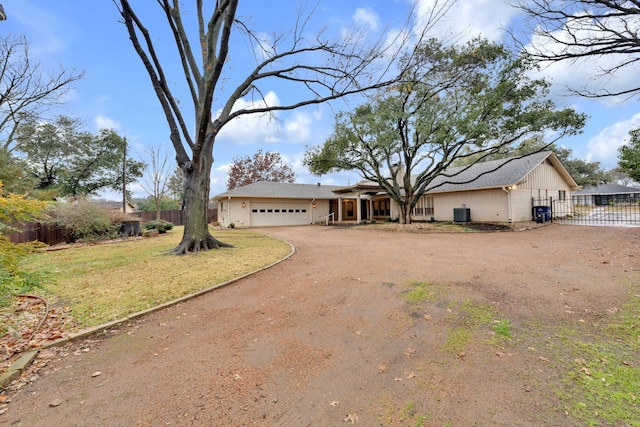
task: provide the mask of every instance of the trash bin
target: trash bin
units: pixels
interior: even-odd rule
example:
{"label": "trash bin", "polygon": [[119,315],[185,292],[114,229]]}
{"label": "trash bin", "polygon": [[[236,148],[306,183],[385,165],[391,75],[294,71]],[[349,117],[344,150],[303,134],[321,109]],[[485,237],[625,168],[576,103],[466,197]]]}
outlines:
{"label": "trash bin", "polygon": [[551,217],[551,208],[548,206],[534,206],[534,217],[537,223],[542,223],[550,221]]}

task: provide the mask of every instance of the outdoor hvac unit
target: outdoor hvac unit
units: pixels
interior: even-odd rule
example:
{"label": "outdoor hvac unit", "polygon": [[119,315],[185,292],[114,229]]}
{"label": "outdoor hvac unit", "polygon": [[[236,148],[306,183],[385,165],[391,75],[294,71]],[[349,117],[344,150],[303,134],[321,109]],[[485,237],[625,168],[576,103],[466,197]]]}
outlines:
{"label": "outdoor hvac unit", "polygon": [[469,222],[471,221],[470,214],[470,209],[468,208],[454,208],[454,222]]}

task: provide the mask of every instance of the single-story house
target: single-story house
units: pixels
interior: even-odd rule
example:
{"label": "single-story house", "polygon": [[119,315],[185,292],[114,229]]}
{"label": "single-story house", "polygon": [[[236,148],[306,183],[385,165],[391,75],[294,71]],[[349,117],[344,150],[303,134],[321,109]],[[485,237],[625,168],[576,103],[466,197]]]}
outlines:
{"label": "single-story house", "polygon": [[[478,163],[466,168],[452,168],[446,171],[449,178],[440,176],[432,184],[429,191],[420,198],[411,213],[414,221],[438,221],[511,222],[530,221],[534,216],[533,207],[537,205],[550,206],[551,202],[571,205],[571,193],[579,187],[553,152],[542,152],[521,158],[512,158]],[[219,222],[224,226],[246,226],[295,225],[321,223],[329,219],[337,221],[363,221],[396,219],[399,215],[398,206],[377,183],[364,181],[350,186],[333,186],[264,182],[259,182],[225,192],[214,197],[219,203]],[[462,218],[457,217],[462,212]]]}
{"label": "single-story house", "polygon": [[594,187],[590,187],[582,189],[573,193],[573,202],[578,205],[592,205],[601,206],[613,204],[630,203],[636,203],[640,201],[640,188],[634,187],[629,187],[613,183],[611,184],[604,184]]}

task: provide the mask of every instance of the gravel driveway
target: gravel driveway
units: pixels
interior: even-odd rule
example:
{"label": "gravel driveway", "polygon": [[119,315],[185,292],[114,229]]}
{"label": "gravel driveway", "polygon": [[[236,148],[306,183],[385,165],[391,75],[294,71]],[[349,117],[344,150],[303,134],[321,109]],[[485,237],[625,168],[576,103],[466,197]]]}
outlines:
{"label": "gravel driveway", "polygon": [[[640,229],[552,225],[524,232],[449,234],[392,232],[313,226],[261,229],[265,233],[287,240],[296,247],[296,254],[288,260],[227,287],[148,316],[105,335],[41,355],[39,378],[19,391],[0,420],[0,424],[16,426],[325,426],[356,425],[369,426],[570,425],[548,385],[556,379],[536,341],[545,339],[559,325],[587,324],[614,314],[628,296],[629,285],[640,278]],[[510,321],[513,338],[501,346],[488,343],[490,329],[480,327],[462,350],[453,352],[445,345],[456,323],[467,325],[460,309],[464,305],[493,308],[495,316]],[[429,283],[429,297],[412,304],[406,295],[418,283]]]}

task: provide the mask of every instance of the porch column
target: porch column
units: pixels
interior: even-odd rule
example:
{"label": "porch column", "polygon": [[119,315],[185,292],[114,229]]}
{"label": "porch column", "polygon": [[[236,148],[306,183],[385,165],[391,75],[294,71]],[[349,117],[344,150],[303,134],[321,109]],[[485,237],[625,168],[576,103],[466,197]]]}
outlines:
{"label": "porch column", "polygon": [[373,218],[373,200],[370,198],[368,201],[368,207],[369,205],[368,214],[368,220],[370,220],[370,222]]}
{"label": "porch column", "polygon": [[337,216],[338,216],[337,220],[338,222],[342,222],[342,197],[340,197],[339,196],[337,206],[338,204],[338,209]]}
{"label": "porch column", "polygon": [[360,224],[362,215],[361,210],[361,193],[358,192],[357,195],[357,210],[356,208],[357,216],[357,223]]}

